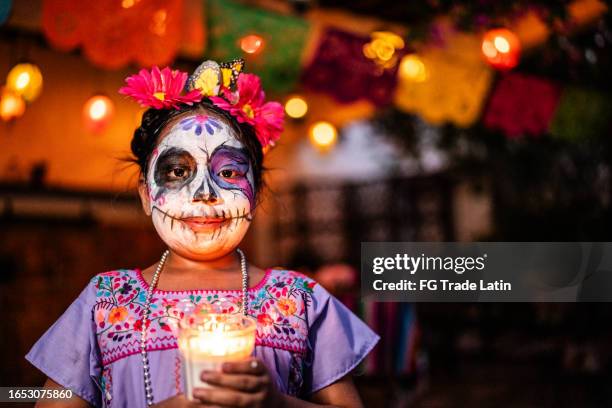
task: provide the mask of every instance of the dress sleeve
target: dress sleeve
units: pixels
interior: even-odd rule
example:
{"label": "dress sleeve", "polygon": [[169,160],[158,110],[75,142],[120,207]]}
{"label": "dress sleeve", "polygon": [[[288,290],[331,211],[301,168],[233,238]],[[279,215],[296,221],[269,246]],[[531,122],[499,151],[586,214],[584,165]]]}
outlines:
{"label": "dress sleeve", "polygon": [[99,385],[99,377],[101,373],[101,358],[96,336],[96,328],[93,316],[93,305],[95,301],[96,288],[94,278],[60,317],[33,346],[25,357],[32,364],[53,380],[96,407],[101,406],[101,389]]}
{"label": "dress sleeve", "polygon": [[305,395],[311,394],[335,382],[350,372],[364,359],[377,343],[380,337],[336,298],[327,292],[321,285],[317,284],[313,290],[312,303],[308,307],[308,313],[309,333],[308,337],[309,347],[309,354],[304,372],[304,382],[302,390]]}

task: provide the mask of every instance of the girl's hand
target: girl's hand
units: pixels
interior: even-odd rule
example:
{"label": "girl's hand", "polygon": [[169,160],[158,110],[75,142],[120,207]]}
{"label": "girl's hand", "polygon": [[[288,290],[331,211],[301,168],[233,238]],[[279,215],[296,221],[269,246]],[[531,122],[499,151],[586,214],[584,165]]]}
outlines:
{"label": "girl's hand", "polygon": [[279,408],[283,406],[284,396],[277,391],[272,382],[269,372],[261,360],[253,358],[245,361],[223,363],[222,372],[203,371],[200,378],[214,388],[195,388],[193,395],[206,406],[240,407],[257,408],[263,407],[268,408]]}

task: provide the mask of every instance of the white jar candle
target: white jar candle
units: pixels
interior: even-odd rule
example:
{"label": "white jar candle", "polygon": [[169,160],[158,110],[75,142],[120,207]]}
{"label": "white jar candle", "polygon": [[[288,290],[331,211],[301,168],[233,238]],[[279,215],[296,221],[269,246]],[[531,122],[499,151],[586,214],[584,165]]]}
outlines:
{"label": "white jar candle", "polygon": [[178,343],[183,365],[183,373],[185,381],[185,394],[188,399],[193,400],[193,389],[197,387],[211,387],[200,379],[202,371],[220,371],[222,363],[230,361],[238,361],[246,359],[252,354],[255,343],[256,321],[251,317],[238,314],[224,314],[210,313],[195,319],[189,324],[183,323],[179,326],[178,335]]}

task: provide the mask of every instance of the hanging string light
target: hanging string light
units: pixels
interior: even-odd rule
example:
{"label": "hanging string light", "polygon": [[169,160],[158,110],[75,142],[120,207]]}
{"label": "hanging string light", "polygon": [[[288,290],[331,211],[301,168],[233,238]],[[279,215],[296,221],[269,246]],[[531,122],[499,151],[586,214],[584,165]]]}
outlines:
{"label": "hanging string light", "polygon": [[259,52],[263,49],[264,44],[264,40],[261,36],[254,34],[244,36],[240,40],[240,46],[242,50],[246,53],[251,54],[255,54]]}
{"label": "hanging string light", "polygon": [[305,99],[300,96],[294,96],[289,98],[285,104],[285,111],[290,118],[299,119],[304,117],[308,111],[308,105]]}
{"label": "hanging string light", "polygon": [[22,116],[25,112],[25,102],[21,96],[10,89],[4,86],[0,94],[0,117],[3,121],[8,122],[12,120],[16,119]]}
{"label": "hanging string light", "polygon": [[521,50],[521,45],[518,36],[513,32],[504,28],[490,30],[484,34],[482,45],[482,51],[484,56],[488,63],[497,69],[506,70],[514,68],[519,62]]}
{"label": "hanging string light", "polygon": [[25,101],[30,102],[34,101],[40,94],[42,90],[43,80],[42,74],[39,68],[35,64],[27,63],[21,63],[14,66],[9,72],[7,78],[7,87],[22,97]]}
{"label": "hanging string light", "polygon": [[85,126],[87,129],[95,133],[99,133],[106,129],[112,118],[114,111],[114,106],[111,99],[104,95],[95,95],[86,102],[83,109],[83,118]]}
{"label": "hanging string light", "polygon": [[328,150],[336,144],[337,138],[337,131],[334,125],[328,122],[324,121],[318,121],[311,126],[309,134],[311,143],[317,148],[324,151]]}

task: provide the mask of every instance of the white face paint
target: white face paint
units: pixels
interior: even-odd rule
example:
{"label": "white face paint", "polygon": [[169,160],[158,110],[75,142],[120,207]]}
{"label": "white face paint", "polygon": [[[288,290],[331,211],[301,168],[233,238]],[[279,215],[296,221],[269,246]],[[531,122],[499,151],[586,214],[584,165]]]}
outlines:
{"label": "white face paint", "polygon": [[171,249],[186,257],[201,260],[215,259],[224,255],[236,248],[246,233],[252,218],[251,212],[254,208],[255,195],[252,166],[244,145],[235,138],[233,129],[216,116],[195,113],[180,118],[161,141],[152,154],[147,171],[147,184],[154,226],[162,239]]}

